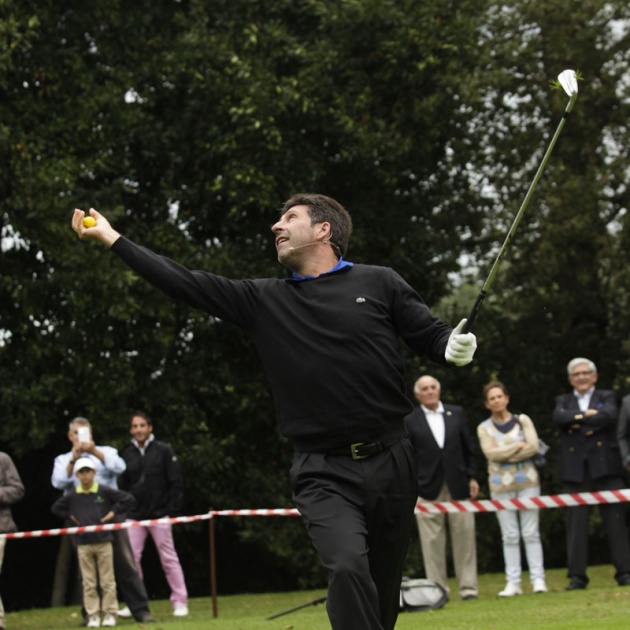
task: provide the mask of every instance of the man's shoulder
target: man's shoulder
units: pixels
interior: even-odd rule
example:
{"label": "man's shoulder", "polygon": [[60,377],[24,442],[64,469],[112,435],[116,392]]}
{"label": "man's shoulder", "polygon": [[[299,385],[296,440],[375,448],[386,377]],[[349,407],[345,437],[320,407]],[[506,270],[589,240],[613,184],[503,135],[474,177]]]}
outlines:
{"label": "man's shoulder", "polygon": [[464,409],[462,406],[454,404],[448,403],[443,403],[443,405],[445,412],[452,412],[450,413],[455,414],[459,415],[464,414]]}
{"label": "man's shoulder", "polygon": [[595,388],[593,393],[598,395],[607,397],[612,396],[616,398],[617,398],[617,396],[614,390],[606,389]]}
{"label": "man's shoulder", "polygon": [[555,398],[556,402],[562,402],[567,400],[571,400],[575,398],[573,392],[564,392],[566,393],[557,394]]}
{"label": "man's shoulder", "polygon": [[405,423],[414,421],[425,417],[424,413],[420,406],[413,409],[404,419]]}
{"label": "man's shoulder", "polygon": [[107,451],[111,453],[115,453],[118,454],[118,451],[119,452],[117,448],[109,445],[95,445],[95,448],[102,451]]}
{"label": "man's shoulder", "polygon": [[348,269],[348,275],[352,275],[356,278],[357,275],[389,277],[400,276],[390,267],[361,263],[357,263]]}
{"label": "man's shoulder", "polygon": [[130,456],[134,455],[134,454],[139,452],[137,448],[133,443],[130,443],[122,449],[119,453],[122,458],[125,459]]}
{"label": "man's shoulder", "polygon": [[152,448],[155,450],[172,451],[173,449],[170,443],[161,440],[155,439],[148,445],[147,450]]}

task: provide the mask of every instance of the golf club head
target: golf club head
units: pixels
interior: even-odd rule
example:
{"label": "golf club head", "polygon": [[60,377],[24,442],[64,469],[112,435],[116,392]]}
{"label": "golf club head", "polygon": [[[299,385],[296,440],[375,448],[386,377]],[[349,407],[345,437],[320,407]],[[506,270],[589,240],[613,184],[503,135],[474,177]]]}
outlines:
{"label": "golf club head", "polygon": [[578,91],[578,86],[576,72],[568,68],[558,75],[558,80],[564,90],[569,97],[573,97],[577,95]]}

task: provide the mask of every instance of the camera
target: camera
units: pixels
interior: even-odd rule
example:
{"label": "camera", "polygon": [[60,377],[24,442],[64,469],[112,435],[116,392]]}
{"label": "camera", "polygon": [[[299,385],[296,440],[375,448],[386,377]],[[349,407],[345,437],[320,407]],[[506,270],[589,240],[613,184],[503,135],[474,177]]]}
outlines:
{"label": "camera", "polygon": [[83,426],[78,428],[77,435],[78,433],[78,439],[80,443],[89,443],[91,440],[89,427]]}

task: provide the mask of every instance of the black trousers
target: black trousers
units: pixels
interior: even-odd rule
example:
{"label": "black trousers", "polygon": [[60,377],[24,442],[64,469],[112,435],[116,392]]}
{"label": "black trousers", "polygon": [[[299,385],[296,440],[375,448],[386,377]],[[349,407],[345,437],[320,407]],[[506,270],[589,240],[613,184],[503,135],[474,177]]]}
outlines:
{"label": "black trousers", "polygon": [[134,618],[140,621],[149,614],[148,595],[143,581],[137,569],[130,544],[127,529],[114,530],[113,550],[115,578],[120,596],[130,610]]}
{"label": "black trousers", "polygon": [[398,615],[402,573],[413,527],[414,508],[417,498],[417,485],[414,455],[410,442],[406,438],[389,449],[366,459],[354,460],[350,456],[319,453],[296,453],[291,470],[291,479],[294,500],[304,520],[309,535],[328,574],[327,610],[333,630],[393,630]]}
{"label": "black trousers", "polygon": [[[567,566],[569,578],[577,578],[587,582],[588,550],[588,531],[591,506],[578,506],[566,508],[565,517],[568,565]],[[625,574],[630,574],[630,546],[626,521],[626,513],[627,507],[625,503],[599,505],[599,507],[610,551],[611,560],[616,569],[615,577]],[[592,479],[586,467],[583,482],[563,482],[563,491],[569,493],[592,492],[621,489],[625,487],[624,481],[621,477],[609,476],[597,479]]]}

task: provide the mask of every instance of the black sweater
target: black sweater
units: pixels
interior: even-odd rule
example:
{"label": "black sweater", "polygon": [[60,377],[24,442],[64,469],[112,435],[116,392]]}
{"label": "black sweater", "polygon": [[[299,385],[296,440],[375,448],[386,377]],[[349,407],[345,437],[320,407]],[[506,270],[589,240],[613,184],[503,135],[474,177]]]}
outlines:
{"label": "black sweater", "polygon": [[133,495],[136,501],[136,507],[128,514],[132,518],[138,520],[160,518],[167,516],[175,516],[180,509],[183,496],[183,485],[179,465],[176,457],[170,445],[153,439],[147,446],[143,455],[134,444],[129,445],[120,454],[127,464],[126,470],[119,476],[118,483],[120,488],[129,492]]}
{"label": "black sweater", "polygon": [[[71,526],[80,526],[99,525],[103,524],[101,519],[112,510],[117,516],[123,514],[132,508],[135,502],[133,496],[126,492],[104,485],[98,484],[97,492],[78,493],[76,486],[57,500],[52,506],[51,510],[56,516],[66,519],[73,517]],[[104,531],[76,534],[77,544],[87,544],[113,541],[113,530]],[[110,521],[110,523],[117,522],[115,518]]]}
{"label": "black sweater", "polygon": [[294,441],[297,450],[323,451],[349,443],[372,440],[404,433],[402,419],[413,408],[406,394],[399,338],[403,339],[415,352],[445,365],[444,353],[452,328],[432,315],[420,296],[396,273],[388,268],[358,264],[311,280],[271,279],[233,280],[202,271],[191,271],[165,257],[160,256],[121,237],[112,245],[112,250],[140,275],[170,296],[252,332],[272,389],[280,431]]}

